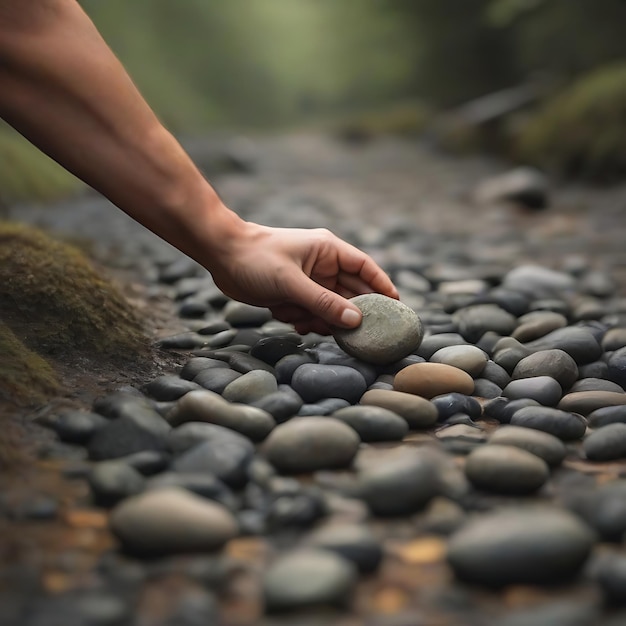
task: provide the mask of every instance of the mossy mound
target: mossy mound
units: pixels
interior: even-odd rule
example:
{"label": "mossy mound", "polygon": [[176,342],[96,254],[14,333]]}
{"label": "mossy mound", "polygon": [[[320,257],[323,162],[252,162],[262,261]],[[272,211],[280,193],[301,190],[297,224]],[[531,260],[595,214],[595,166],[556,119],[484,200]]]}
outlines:
{"label": "mossy mound", "polygon": [[36,148],[20,135],[5,124],[0,121],[0,204],[10,205],[14,203],[30,201],[53,201],[67,197],[81,188],[82,183],[59,165]]}
{"label": "mossy mound", "polygon": [[516,156],[525,161],[550,170],[558,174],[597,180],[602,182],[616,180],[626,174],[626,63],[622,62],[590,73],[582,77],[574,84],[552,98],[530,120],[521,133]]}
{"label": "mossy mound", "polygon": [[0,318],[27,347],[43,356],[68,356],[84,354],[110,360],[128,361],[147,354],[147,342],[139,317],[117,288],[108,280],[98,273],[89,260],[76,248],[54,240],[41,231],[23,225],[0,222]]}
{"label": "mossy mound", "polygon": [[0,321],[0,402],[7,402],[23,404],[33,404],[41,402],[59,390],[59,382],[53,367],[43,358],[26,347],[15,335],[7,325]]}

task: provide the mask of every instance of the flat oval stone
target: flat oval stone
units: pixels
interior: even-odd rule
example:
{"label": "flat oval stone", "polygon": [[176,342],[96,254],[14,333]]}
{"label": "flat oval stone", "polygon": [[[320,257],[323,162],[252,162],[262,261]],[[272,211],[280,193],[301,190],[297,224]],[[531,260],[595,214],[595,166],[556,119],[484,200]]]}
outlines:
{"label": "flat oval stone", "polygon": [[587,417],[589,427],[593,429],[602,427],[612,423],[626,423],[626,405],[615,406],[603,407],[592,412]]}
{"label": "flat oval stone", "polygon": [[557,381],[551,377],[547,376],[536,376],[511,381],[503,390],[502,395],[511,399],[529,398],[534,400],[545,406],[556,406],[562,395],[562,391],[561,387]]}
{"label": "flat oval stone", "polygon": [[562,350],[555,349],[553,350],[542,350],[528,356],[519,361],[515,367],[512,374],[512,379],[518,379],[542,376],[548,376],[554,379],[558,382],[562,389],[568,389],[574,384],[577,379],[579,374],[577,364],[571,356]]}
{"label": "flat oval stone", "polygon": [[566,327],[568,322],[566,317],[559,313],[548,311],[535,311],[519,317],[519,325],[511,335],[514,338],[523,343],[538,339],[559,328]]}
{"label": "flat oval stone", "polygon": [[549,477],[549,468],[545,461],[532,453],[517,447],[498,444],[492,444],[477,448],[470,453],[465,464],[465,472],[467,477],[474,486],[480,489],[501,494],[522,495],[533,493],[543,486]]}
{"label": "flat oval stone", "polygon": [[549,465],[554,467],[561,464],[567,453],[566,447],[560,439],[546,432],[534,429],[511,425],[507,425],[501,427],[494,431],[489,440],[489,444],[497,444],[517,447],[525,450],[541,458]]}
{"label": "flat oval stone", "polygon": [[430,361],[434,363],[442,363],[454,366],[466,372],[474,378],[480,375],[484,369],[488,360],[486,353],[481,349],[471,345],[465,345],[461,346],[449,346],[440,349],[431,356]]}
{"label": "flat oval stone", "polygon": [[202,371],[206,369],[217,368],[227,368],[228,364],[221,360],[204,357],[194,357],[187,361],[180,372],[180,378],[187,380],[192,380]]}
{"label": "flat oval stone", "polygon": [[582,415],[586,415],[600,408],[610,406],[626,405],[626,394],[606,391],[586,391],[566,394],[559,402],[558,407],[563,410],[578,413]]}
{"label": "flat oval stone", "polygon": [[178,399],[190,391],[200,389],[200,385],[192,381],[183,379],[174,375],[162,375],[145,385],[142,390],[148,395],[158,401],[170,401]]}
{"label": "flat oval stone", "polygon": [[540,406],[537,401],[527,398],[512,400],[501,396],[493,399],[485,403],[483,407],[483,411],[486,416],[496,420],[502,424],[506,424],[510,423],[513,414],[520,409],[527,406]]}
{"label": "flat oval stone", "polygon": [[490,380],[483,378],[477,378],[474,382],[475,384],[474,395],[478,398],[492,399],[501,396],[502,392],[502,388]]}
{"label": "flat oval stone", "polygon": [[586,377],[578,380],[573,384],[569,390],[569,393],[588,391],[608,391],[616,393],[624,393],[624,390],[616,383],[602,378]]}
{"label": "flat oval stone", "polygon": [[280,389],[252,403],[252,405],[265,411],[272,415],[277,423],[281,423],[296,415],[303,405],[303,401],[299,395],[290,388],[287,390]]}
{"label": "flat oval stone", "polygon": [[392,363],[414,352],[419,346],[423,338],[424,332],[420,319],[414,310],[399,301],[380,294],[363,294],[350,299],[362,312],[362,321],[359,327],[352,329],[333,329],[333,335],[339,346],[348,354],[364,361],[381,365]]}
{"label": "flat oval stone", "polygon": [[569,326],[555,330],[541,338],[525,344],[527,348],[533,351],[542,350],[559,349],[569,353],[578,365],[589,363],[598,359],[602,354],[602,349],[593,333],[587,328]]}
{"label": "flat oval stone", "polygon": [[223,364],[227,367],[221,368],[207,368],[202,370],[194,377],[194,381],[203,388],[216,393],[221,394],[230,383],[243,375],[241,373],[229,368],[226,363]]}
{"label": "flat oval stone", "polygon": [[504,368],[493,361],[489,360],[480,376],[492,382],[501,388],[503,388],[510,382],[511,378],[508,372]]}
{"label": "flat oval stone", "polygon": [[272,366],[273,366],[282,358],[288,355],[293,354],[302,353],[303,349],[299,347],[299,343],[290,336],[274,336],[260,339],[250,350],[250,354],[254,357],[258,358]]}
{"label": "flat oval stone", "polygon": [[258,408],[241,404],[230,403],[218,394],[203,390],[188,393],[179,400],[174,408],[167,416],[168,421],[175,426],[188,422],[200,421],[215,424],[237,431],[254,441],[262,441],[275,426],[275,419],[268,413]]}
{"label": "flat oval stone", "polygon": [[436,352],[442,348],[452,346],[465,345],[469,345],[463,337],[457,333],[441,333],[430,335],[424,338],[416,352],[416,354],[427,360]]}
{"label": "flat oval stone", "polygon": [[626,424],[622,423],[614,423],[603,427],[591,433],[583,442],[583,449],[587,458],[593,461],[609,461],[619,459],[626,458]]}
{"label": "flat oval stone", "polygon": [[626,389],[626,346],[613,352],[607,361],[608,369],[608,376],[612,381],[617,383],[624,389]]}
{"label": "flat oval stone", "polygon": [[367,385],[362,375],[353,368],[342,365],[335,365],[315,364],[311,363],[299,366],[293,374],[291,382],[292,387],[302,398],[307,403],[312,403],[327,398],[339,398],[344,399],[351,403],[356,403],[366,390]]}
{"label": "flat oval stone", "polygon": [[271,311],[267,308],[254,306],[234,300],[230,300],[223,308],[224,320],[229,323],[232,327],[238,328],[245,327],[257,327],[262,325],[272,319]]}
{"label": "flat oval stone", "polygon": [[96,413],[77,411],[67,411],[60,414],[56,420],[50,424],[62,441],[70,443],[86,444],[95,432],[110,422],[106,418]]}
{"label": "flat oval stone", "polygon": [[458,325],[459,332],[468,342],[475,342],[479,340],[484,333],[491,331],[503,336],[508,336],[514,331],[518,323],[517,318],[498,306],[491,304],[479,304],[462,308],[455,312],[453,318]]}
{"label": "flat oval stone", "polygon": [[480,417],[482,410],[480,403],[473,397],[455,392],[431,398],[431,402],[437,407],[439,421],[443,421],[458,413],[463,413],[474,419]]}
{"label": "flat oval stone", "polygon": [[402,440],[409,430],[406,420],[389,409],[375,406],[356,405],[343,408],[333,413],[332,417],[345,423],[355,430],[363,442],[396,441]]}
{"label": "flat oval stone", "polygon": [[519,409],[512,416],[510,422],[513,425],[540,430],[551,434],[563,441],[568,441],[580,439],[585,435],[587,424],[585,418],[579,414],[548,407],[538,406],[528,406]]}
{"label": "flat oval stone", "polygon": [[429,398],[451,392],[457,392],[467,395],[472,395],[474,388],[474,382],[471,376],[459,368],[444,364],[436,363],[417,363],[404,368],[396,374],[394,381],[394,390]]}
{"label": "flat oval stone", "polygon": [[605,352],[612,352],[620,349],[626,347],[626,327],[623,326],[609,329],[604,335],[601,342],[601,345]]}
{"label": "flat oval stone", "polygon": [[546,584],[568,581],[577,575],[588,558],[594,543],[594,535],[587,526],[575,516],[563,510],[544,508],[528,509],[516,508],[482,515],[465,525],[451,537],[448,546],[447,559],[458,578],[468,583],[479,584],[497,588],[509,585]]}
{"label": "flat oval stone", "polygon": [[272,393],[276,392],[278,388],[278,384],[274,375],[269,372],[262,370],[252,370],[229,383],[224,389],[222,396],[227,400],[231,402],[238,402],[250,404]]}
{"label": "flat oval stone", "polygon": [[88,481],[96,504],[106,507],[111,507],[121,500],[139,493],[143,490],[145,481],[139,472],[127,464],[118,460],[98,462],[93,467],[88,477]]}
{"label": "flat oval stone", "polygon": [[350,466],[359,448],[360,438],[353,428],[336,419],[329,417],[311,417],[295,418],[277,426],[264,443],[264,451],[268,460],[275,468],[284,473],[304,473],[327,469],[336,469]]}
{"label": "flat oval stone", "polygon": [[401,416],[407,423],[410,429],[416,429],[427,428],[436,423],[438,415],[437,408],[429,401],[424,398],[411,394],[393,390],[379,389],[370,389],[360,398],[360,404],[367,406],[376,406],[385,408]]}
{"label": "flat oval stone", "polygon": [[116,506],[111,513],[110,524],[113,533],[121,542],[124,549],[134,554],[152,556],[193,551],[212,551],[223,546],[227,541],[236,536],[238,530],[236,520],[229,511],[219,504],[193,494],[183,489],[172,487],[152,490],[125,500]]}
{"label": "flat oval stone", "polygon": [[357,570],[348,560],[328,550],[300,548],[282,556],[267,569],[263,576],[262,585],[266,612],[273,612],[302,609],[320,606],[346,607],[357,582]]}

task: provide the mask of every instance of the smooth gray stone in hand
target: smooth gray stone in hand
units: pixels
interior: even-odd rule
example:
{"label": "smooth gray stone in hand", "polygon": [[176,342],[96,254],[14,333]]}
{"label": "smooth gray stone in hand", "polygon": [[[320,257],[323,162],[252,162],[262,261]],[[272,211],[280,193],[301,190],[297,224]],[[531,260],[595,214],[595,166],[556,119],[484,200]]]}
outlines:
{"label": "smooth gray stone in hand", "polygon": [[362,312],[363,318],[360,326],[354,329],[343,329],[335,328],[333,334],[339,346],[350,355],[367,362],[383,365],[395,362],[414,352],[419,346],[424,336],[424,332],[420,318],[410,307],[396,300],[380,294],[364,294],[350,299]]}

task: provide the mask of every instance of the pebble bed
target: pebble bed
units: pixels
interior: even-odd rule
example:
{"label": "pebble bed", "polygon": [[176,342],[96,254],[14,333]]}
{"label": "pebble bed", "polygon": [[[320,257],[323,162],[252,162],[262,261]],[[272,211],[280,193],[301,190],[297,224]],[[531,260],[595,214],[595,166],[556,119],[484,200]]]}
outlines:
{"label": "pebble bed", "polygon": [[[43,611],[56,611],[61,624],[302,624],[306,623],[434,624],[376,585],[391,561],[404,558],[427,567],[429,555],[398,551],[398,546],[432,545],[444,564],[449,592],[421,599],[455,624],[482,624],[473,593],[511,594],[514,589],[568,590],[582,584],[587,593],[564,602],[548,599],[528,607],[522,601],[498,615],[498,625],[626,624],[626,486],[626,302],[610,272],[597,270],[579,254],[557,268],[536,264],[514,264],[503,247],[482,258],[465,259],[441,238],[441,252],[429,257],[421,252],[428,237],[409,219],[377,234],[348,227],[350,239],[376,256],[401,290],[403,332],[391,304],[375,300],[365,305],[376,327],[364,337],[298,335],[290,326],[272,319],[270,311],[229,300],[215,287],[209,274],[186,258],[155,254],[143,262],[158,289],[170,296],[187,331],[158,340],[158,349],[186,356],[182,367],[154,378],[141,388],[124,387],[95,401],[90,411],[63,411],[48,423],[61,441],[84,449],[90,462],[86,474],[93,504],[107,510],[116,543],[97,563],[98,583],[63,604],[60,595],[32,608],[29,624],[40,624]],[[166,622],[146,622],[133,617],[139,591],[146,578],[158,575],[159,567],[172,570],[190,586]],[[223,616],[221,606],[233,596],[230,547],[260,537],[267,541],[268,551],[246,563],[248,583],[255,589],[258,611],[250,620]],[[355,598],[366,584],[389,611],[359,622],[339,621],[356,610]]]}

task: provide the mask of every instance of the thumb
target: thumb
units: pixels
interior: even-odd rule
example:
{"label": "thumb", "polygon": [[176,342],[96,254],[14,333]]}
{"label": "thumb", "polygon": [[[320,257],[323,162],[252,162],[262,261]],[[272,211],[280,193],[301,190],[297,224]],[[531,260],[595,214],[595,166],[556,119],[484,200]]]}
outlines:
{"label": "thumb", "polygon": [[328,325],[346,328],[355,328],[361,323],[362,315],[360,309],[336,292],[325,288],[305,275],[292,283],[291,288],[290,299],[295,300],[298,305],[306,309],[312,314],[324,320]]}

